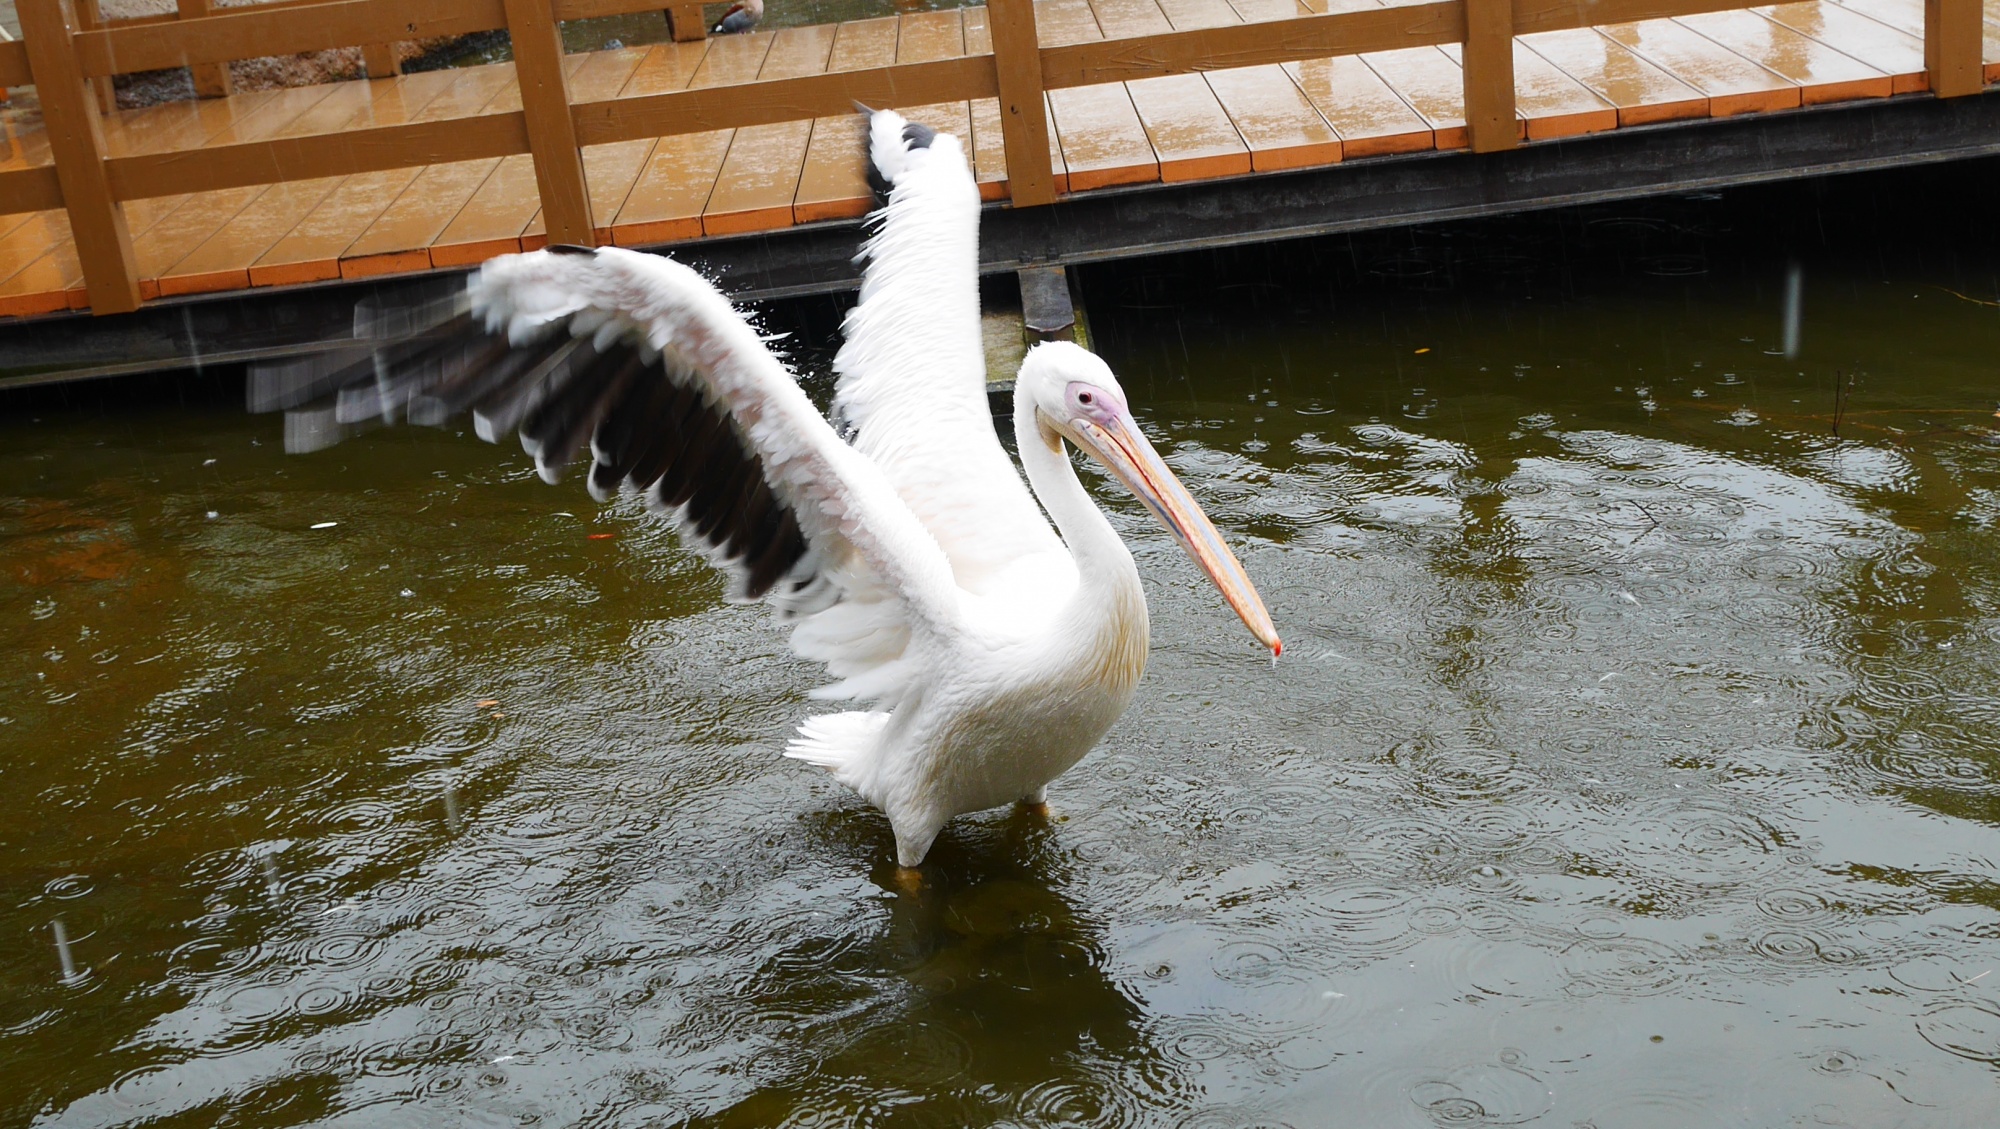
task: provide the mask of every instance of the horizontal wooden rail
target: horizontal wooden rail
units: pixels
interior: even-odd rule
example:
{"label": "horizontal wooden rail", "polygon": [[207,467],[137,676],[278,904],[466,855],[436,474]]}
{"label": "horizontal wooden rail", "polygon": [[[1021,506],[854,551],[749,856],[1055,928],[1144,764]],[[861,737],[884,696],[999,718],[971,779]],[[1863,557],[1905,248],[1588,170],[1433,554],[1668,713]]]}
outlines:
{"label": "horizontal wooden rail", "polygon": [[0,41],[0,87],[30,85],[32,78],[25,44],[17,41]]}
{"label": "horizontal wooden rail", "polygon": [[338,0],[334,2],[268,9],[260,7],[226,9],[200,19],[136,27],[117,26],[81,32],[73,38],[83,73],[91,77],[167,68],[202,62],[221,62],[385,42],[462,35],[506,26],[502,0]]}
{"label": "horizontal wooden rail", "polygon": [[995,97],[999,93],[992,55],[986,54],[736,85],[725,85],[579,104],[573,107],[579,144],[585,145],[852,114],[857,102],[882,108],[901,107]]}
{"label": "horizontal wooden rail", "polygon": [[[698,0],[284,0],[250,7],[212,8],[213,0],[181,0],[181,15],[94,27],[77,13],[79,0],[23,0],[42,38],[0,43],[0,87],[31,85],[38,71],[60,86],[49,123],[55,166],[0,171],[0,214],[66,207],[76,228],[94,308],[120,309],[138,285],[121,209],[122,201],[531,153],[550,234],[583,240],[596,231],[582,177],[581,147],[845,115],[858,103],[897,108],[1000,97],[1002,131],[1016,207],[1055,199],[1042,91],[1426,46],[1464,44],[1462,75],[1470,146],[1481,153],[1513,146],[1517,139],[1512,40],[1518,35],[1758,7],[1771,0],[1442,0],[1042,47],[1035,36],[1033,0],[995,0],[987,19],[1000,52],[570,104],[556,22],[673,9],[676,39],[700,35]],[[115,157],[105,155],[96,108],[79,102],[71,85],[102,87],[113,74],[185,66],[214,71],[235,60],[507,29],[521,42],[532,31],[535,47],[520,60],[521,109],[445,120]],[[1982,91],[1980,0],[1926,0],[1925,49],[1931,91],[1946,97]]]}
{"label": "horizontal wooden rail", "polygon": [[1763,6],[1774,0],[1513,0],[1513,27],[1516,35],[1641,21]]}
{"label": "horizontal wooden rail", "polygon": [[57,171],[53,164],[25,169],[0,172],[0,215],[60,208],[64,205]]}
{"label": "horizontal wooden rail", "polygon": [[1041,52],[1045,88],[1063,88],[1168,75],[1289,62],[1341,55],[1462,42],[1466,31],[1462,0],[1438,2],[1161,33],[1043,48]]}
{"label": "horizontal wooden rail", "polygon": [[530,151],[523,111],[340,132],[337,144],[329,144],[325,135],[308,135],[194,149],[114,157],[106,160],[113,196],[121,200],[219,190],[227,188],[512,155]]}
{"label": "horizontal wooden rail", "polygon": [[568,21],[612,16],[661,12],[663,8],[680,0],[553,0],[557,20]]}

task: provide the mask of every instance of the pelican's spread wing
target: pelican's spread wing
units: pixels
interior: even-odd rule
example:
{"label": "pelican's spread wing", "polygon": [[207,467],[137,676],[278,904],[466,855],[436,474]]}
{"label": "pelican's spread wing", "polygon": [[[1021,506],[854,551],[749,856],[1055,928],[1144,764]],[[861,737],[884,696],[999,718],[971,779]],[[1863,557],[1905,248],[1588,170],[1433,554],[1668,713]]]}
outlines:
{"label": "pelican's spread wing", "polygon": [[[958,591],[943,552],[876,466],[840,438],[729,301],[696,272],[669,259],[618,249],[557,248],[491,260],[473,277],[455,315],[365,357],[348,371],[307,373],[302,385],[315,396],[331,387],[343,420],[407,411],[413,421],[438,423],[470,408],[479,434],[491,442],[514,430],[548,482],[588,444],[591,492],[602,500],[621,488],[639,492],[733,578],[734,599],[766,599],[798,623],[792,646],[846,680],[827,694],[896,700],[913,663],[912,642],[950,629],[960,615]],[[252,376],[252,407],[300,399],[269,371]]]}
{"label": "pelican's spread wing", "polygon": [[977,276],[978,191],[958,139],[911,123],[891,112],[876,112],[870,120],[870,177],[888,201],[870,220],[877,227],[862,251],[866,262],[859,302],[846,318],[844,344],[834,361],[839,380],[833,409],[856,447],[877,464],[948,555],[958,583],[970,593],[990,594],[1024,558],[1067,562],[1067,555],[996,436],[987,395]]}

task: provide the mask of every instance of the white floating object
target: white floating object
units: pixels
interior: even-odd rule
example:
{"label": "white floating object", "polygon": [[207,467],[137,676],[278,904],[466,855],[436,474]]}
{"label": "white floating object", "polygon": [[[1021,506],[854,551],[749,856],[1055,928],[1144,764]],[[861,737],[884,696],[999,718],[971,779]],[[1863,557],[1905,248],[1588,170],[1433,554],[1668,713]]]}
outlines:
{"label": "white floating object", "polygon": [[309,527],[314,530],[321,530],[336,527],[339,523],[335,521],[327,521],[323,522],[315,523]]}

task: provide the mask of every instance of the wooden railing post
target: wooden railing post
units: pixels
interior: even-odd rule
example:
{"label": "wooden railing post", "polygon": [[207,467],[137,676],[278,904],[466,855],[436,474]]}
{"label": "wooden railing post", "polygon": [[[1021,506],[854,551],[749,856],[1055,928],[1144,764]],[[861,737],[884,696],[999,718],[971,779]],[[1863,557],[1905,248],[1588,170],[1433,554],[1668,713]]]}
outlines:
{"label": "wooden railing post", "polygon": [[74,0],[17,0],[17,12],[43,114],[47,135],[93,313],[104,314],[136,310],[140,299],[135,256],[122,207],[112,196],[105,163],[106,147],[95,97],[79,65],[72,38],[81,27]]}
{"label": "wooden railing post", "polygon": [[[229,96],[233,91],[231,73],[227,63],[210,62],[191,64],[189,68],[196,96],[204,98]],[[177,16],[182,19],[200,18],[212,14],[212,0],[177,0]]]}
{"label": "wooden railing post", "polygon": [[1471,148],[1477,153],[1513,149],[1518,141],[1513,58],[1513,16],[1511,0],[1464,0],[1466,15],[1466,38],[1463,54],[1464,109]]}
{"label": "wooden railing post", "polygon": [[377,43],[362,45],[366,77],[373,79],[393,77],[401,72],[394,43]]}
{"label": "wooden railing post", "polygon": [[671,3],[664,11],[671,38],[676,42],[698,41],[704,39],[707,31],[703,6],[700,2],[690,3]]}
{"label": "wooden railing post", "polygon": [[1032,0],[988,0],[988,23],[997,74],[1010,199],[1014,207],[1050,204],[1056,199],[1040,52]]}
{"label": "wooden railing post", "polygon": [[[88,79],[89,83],[96,97],[100,113],[110,113],[116,110],[115,85],[111,76],[106,75]],[[91,30],[105,26],[98,0],[76,0],[77,30]]]}
{"label": "wooden railing post", "polygon": [[1983,90],[1982,41],[1982,16],[1980,0],[1925,0],[1925,62],[1931,91],[1938,97],[1955,97],[1979,93]]}
{"label": "wooden railing post", "polygon": [[595,243],[593,218],[565,80],[562,46],[551,0],[503,0],[547,236],[550,242],[589,246]]}

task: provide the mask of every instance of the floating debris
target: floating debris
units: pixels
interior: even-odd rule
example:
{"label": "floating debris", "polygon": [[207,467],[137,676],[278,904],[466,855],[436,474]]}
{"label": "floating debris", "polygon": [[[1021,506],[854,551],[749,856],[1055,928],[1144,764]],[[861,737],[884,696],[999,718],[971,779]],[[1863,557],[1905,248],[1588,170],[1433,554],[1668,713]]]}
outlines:
{"label": "floating debris", "polygon": [[339,523],[335,521],[326,521],[315,523],[309,527],[313,530],[321,530],[336,527]]}

